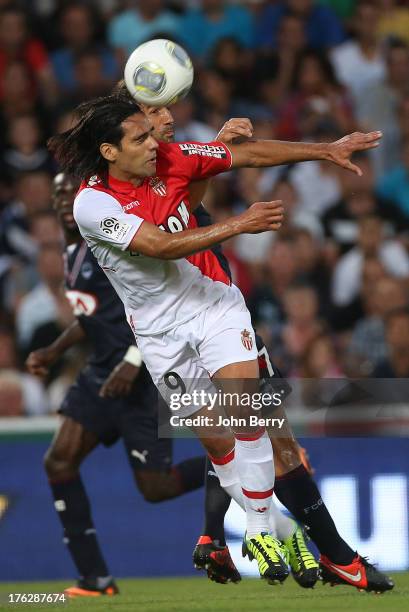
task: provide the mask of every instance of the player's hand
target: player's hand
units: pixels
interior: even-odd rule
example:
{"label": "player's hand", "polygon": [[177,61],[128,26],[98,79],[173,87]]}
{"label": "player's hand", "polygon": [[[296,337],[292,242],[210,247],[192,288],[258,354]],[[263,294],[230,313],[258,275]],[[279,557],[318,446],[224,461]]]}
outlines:
{"label": "player's hand", "polygon": [[225,123],[221,129],[216,137],[216,140],[228,144],[232,143],[236,138],[241,137],[250,138],[253,134],[253,128],[252,124],[250,120],[246,118],[231,118]]}
{"label": "player's hand", "polygon": [[284,212],[281,199],[276,201],[264,202],[257,202],[252,205],[243,213],[239,215],[240,229],[240,233],[249,233],[254,234],[269,231],[276,231],[280,229],[282,223]]}
{"label": "player's hand", "polygon": [[39,349],[30,353],[25,363],[26,367],[30,374],[37,376],[41,378],[45,378],[49,372],[49,367],[57,360],[59,355],[51,346]]}
{"label": "player's hand", "polygon": [[367,133],[356,132],[348,135],[328,145],[329,160],[342,167],[355,173],[359,176],[362,176],[362,170],[356,165],[352,163],[350,158],[354,152],[363,151],[375,148],[379,146],[379,142],[382,137],[382,132],[378,131]]}
{"label": "player's hand", "polygon": [[104,398],[112,398],[123,397],[129,395],[133,384],[139,373],[140,368],[133,365],[126,361],[121,361],[112,371],[100,389],[99,395]]}

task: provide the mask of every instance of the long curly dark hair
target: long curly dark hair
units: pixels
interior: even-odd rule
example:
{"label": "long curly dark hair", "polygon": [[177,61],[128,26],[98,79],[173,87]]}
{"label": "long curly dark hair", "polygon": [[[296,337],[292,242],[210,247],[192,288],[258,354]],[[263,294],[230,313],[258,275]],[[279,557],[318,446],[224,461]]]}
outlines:
{"label": "long curly dark hair", "polygon": [[76,108],[75,112],[76,124],[68,130],[50,138],[47,144],[49,149],[54,156],[60,168],[67,173],[84,180],[88,180],[92,176],[97,175],[105,181],[108,173],[108,163],[100,153],[100,145],[105,142],[119,146],[123,135],[122,123],[130,116],[141,112],[131,97],[127,98],[123,95],[112,94],[107,96],[97,98],[83,103]]}

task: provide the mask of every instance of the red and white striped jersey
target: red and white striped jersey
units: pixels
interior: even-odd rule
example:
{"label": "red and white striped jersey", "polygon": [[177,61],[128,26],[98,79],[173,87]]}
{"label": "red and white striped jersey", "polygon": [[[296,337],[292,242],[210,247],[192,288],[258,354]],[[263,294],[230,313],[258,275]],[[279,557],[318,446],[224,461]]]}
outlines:
{"label": "red and white striped jersey", "polygon": [[227,147],[219,141],[207,144],[195,143],[160,143],[157,155],[157,173],[155,177],[147,178],[138,186],[109,177],[107,187],[97,176],[81,185],[74,204],[74,216],[81,233],[124,304],[127,317],[137,335],[149,335],[162,333],[190,319],[216,301],[227,291],[232,291],[230,280],[212,251],[208,250],[179,260],[162,260],[130,252],[129,245],[134,235],[145,220],[168,232],[177,232],[198,227],[195,218],[191,213],[188,188],[191,181],[207,178],[229,169],[231,165],[231,155]]}

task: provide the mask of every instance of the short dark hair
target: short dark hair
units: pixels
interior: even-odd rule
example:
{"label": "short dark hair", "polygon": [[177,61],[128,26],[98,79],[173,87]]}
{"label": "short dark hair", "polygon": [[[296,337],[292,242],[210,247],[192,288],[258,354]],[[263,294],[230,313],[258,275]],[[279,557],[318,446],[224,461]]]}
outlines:
{"label": "short dark hair", "polygon": [[122,124],[128,117],[141,112],[137,105],[132,100],[119,95],[109,95],[84,102],[75,109],[75,116],[78,121],[74,127],[49,139],[48,147],[55,157],[62,171],[87,181],[91,176],[98,175],[102,180],[106,180],[108,171],[108,163],[100,153],[100,145],[105,142],[118,146],[124,134]]}

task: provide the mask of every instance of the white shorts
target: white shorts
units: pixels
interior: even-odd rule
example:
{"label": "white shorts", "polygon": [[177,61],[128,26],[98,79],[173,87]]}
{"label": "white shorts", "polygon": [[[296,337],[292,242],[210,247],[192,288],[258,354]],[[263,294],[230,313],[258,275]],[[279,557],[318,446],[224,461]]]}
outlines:
{"label": "white shorts", "polygon": [[[136,336],[137,343],[149,373],[164,399],[169,405],[169,394],[178,392],[178,382],[183,381],[182,390],[188,394],[196,390],[214,393],[215,389],[210,379],[221,367],[238,362],[256,360],[258,356],[254,331],[252,327],[250,314],[245,304],[242,294],[236,286],[231,286],[221,298],[207,309],[199,313],[187,322],[161,334],[150,336]],[[178,409],[178,415],[185,417],[199,410],[203,406],[190,405]]]}

